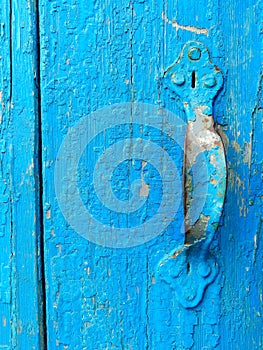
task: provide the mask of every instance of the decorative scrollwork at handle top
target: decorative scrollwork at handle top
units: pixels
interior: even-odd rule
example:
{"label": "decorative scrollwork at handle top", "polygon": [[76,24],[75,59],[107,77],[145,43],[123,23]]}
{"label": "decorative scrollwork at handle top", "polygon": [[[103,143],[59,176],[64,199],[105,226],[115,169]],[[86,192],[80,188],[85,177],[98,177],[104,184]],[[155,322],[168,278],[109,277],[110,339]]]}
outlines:
{"label": "decorative scrollwork at handle top", "polygon": [[217,263],[209,251],[209,247],[217,229],[222,212],[226,188],[226,164],[223,144],[221,139],[214,127],[214,122],[212,114],[213,101],[223,83],[223,77],[221,72],[210,60],[208,51],[204,44],[197,42],[189,42],[184,47],[178,60],[166,71],[165,75],[169,88],[179,96],[183,103],[187,119],[187,129],[185,139],[184,185],[185,207],[185,243],[179,250],[170,252],[159,264],[159,272],[163,280],[169,283],[175,291],[179,302],[186,308],[192,308],[198,305],[203,298],[207,286],[214,281],[218,271]]}

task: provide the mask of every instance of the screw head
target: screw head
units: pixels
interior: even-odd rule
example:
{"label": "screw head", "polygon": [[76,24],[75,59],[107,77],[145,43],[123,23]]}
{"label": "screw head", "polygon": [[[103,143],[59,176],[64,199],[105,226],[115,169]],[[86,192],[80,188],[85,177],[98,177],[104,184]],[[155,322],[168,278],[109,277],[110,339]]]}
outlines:
{"label": "screw head", "polygon": [[198,266],[198,272],[200,276],[205,278],[209,276],[211,273],[211,268],[207,263],[201,262]]}
{"label": "screw head", "polygon": [[194,47],[190,49],[189,50],[188,55],[189,59],[196,61],[200,59],[201,57],[201,50],[199,48],[195,47]]}
{"label": "screw head", "polygon": [[185,299],[190,302],[194,300],[195,299],[197,295],[197,291],[192,287],[190,289],[186,291],[185,295]]}
{"label": "screw head", "polygon": [[206,74],[208,75],[204,75],[203,80],[204,84],[207,88],[211,88],[215,86],[217,83],[215,76],[211,74]]}
{"label": "screw head", "polygon": [[185,82],[185,78],[183,74],[179,72],[175,72],[177,73],[173,73],[171,76],[172,82],[177,85],[180,86],[182,86]]}

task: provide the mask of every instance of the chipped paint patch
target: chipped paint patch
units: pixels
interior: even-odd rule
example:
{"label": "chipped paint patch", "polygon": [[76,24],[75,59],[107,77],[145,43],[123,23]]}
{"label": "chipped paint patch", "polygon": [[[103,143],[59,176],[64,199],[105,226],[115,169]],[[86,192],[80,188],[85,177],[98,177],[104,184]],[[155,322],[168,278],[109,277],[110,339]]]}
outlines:
{"label": "chipped paint patch", "polygon": [[236,152],[240,152],[241,149],[239,144],[234,140],[232,141],[232,145]]}
{"label": "chipped paint patch", "polygon": [[30,174],[28,175],[33,176],[34,174],[34,161],[33,158],[31,164],[27,167],[26,172],[26,174]]}
{"label": "chipped paint patch", "polygon": [[46,211],[46,219],[50,219],[51,217],[51,210],[50,209]]}
{"label": "chipped paint patch", "polygon": [[203,34],[207,36],[209,35],[209,30],[205,28],[198,28],[194,26],[186,25],[180,25],[177,21],[173,20],[169,20],[167,16],[166,16],[164,12],[162,14],[162,18],[165,22],[169,24],[178,31],[179,29],[185,31],[191,32],[197,34]]}
{"label": "chipped paint patch", "polygon": [[141,197],[148,197],[150,189],[150,185],[146,184],[145,180],[144,179],[143,171],[144,167],[148,164],[146,163],[148,162],[142,161],[142,165],[141,178],[141,185],[140,189],[139,194]]}

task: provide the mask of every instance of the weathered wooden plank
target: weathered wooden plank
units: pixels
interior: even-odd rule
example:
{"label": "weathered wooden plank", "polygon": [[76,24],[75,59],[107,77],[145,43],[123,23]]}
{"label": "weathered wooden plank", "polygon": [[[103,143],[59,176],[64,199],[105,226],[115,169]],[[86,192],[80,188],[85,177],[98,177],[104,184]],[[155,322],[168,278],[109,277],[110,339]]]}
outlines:
{"label": "weathered wooden plank", "polygon": [[[111,306],[107,297],[111,291],[113,306],[121,300],[122,287],[125,283],[126,257],[118,261],[119,253],[93,244],[85,240],[67,226],[56,201],[54,190],[54,164],[59,147],[70,126],[74,125],[82,116],[106,105],[130,100],[130,87],[129,89],[131,58],[130,40],[131,10],[128,1],[90,2],[86,3],[79,1],[74,4],[70,1],[47,3],[43,1],[40,5],[41,26],[41,53],[42,107],[44,179],[45,254],[47,287],[47,309],[48,343],[51,349],[55,344],[59,348],[68,347],[72,349],[106,348],[112,346],[121,347],[121,331],[119,325],[125,305],[120,305],[119,310]],[[96,144],[97,149],[102,145]]]}
{"label": "weathered wooden plank", "polygon": [[39,247],[40,231],[38,167],[38,117],[37,70],[36,13],[34,2],[27,2],[22,6],[16,1],[4,2],[1,7],[1,134],[1,236],[0,240],[1,250],[1,290],[0,311],[1,315],[0,348],[39,349],[43,343],[42,324],[42,303]]}
{"label": "weathered wooden plank", "polygon": [[220,244],[224,276],[224,283],[221,295],[221,306],[220,333],[226,348],[231,349],[245,348],[250,349],[262,349],[262,269],[263,265],[262,252],[262,150],[262,52],[262,30],[262,2],[250,1],[243,2],[233,1],[222,2],[219,12],[222,23],[223,55],[225,62],[226,79],[224,97],[224,120],[226,125],[223,130],[227,152],[229,174],[228,181],[228,192],[225,207],[225,215],[220,238]]}
{"label": "weathered wooden plank", "polygon": [[[219,27],[217,20],[217,9],[212,2],[201,4],[170,2],[165,2],[163,5],[141,1],[135,1],[135,12],[140,23],[139,29],[136,28],[133,45],[134,53],[133,57],[134,63],[134,70],[137,74],[134,79],[135,98],[161,104],[173,111],[181,110],[181,101],[176,101],[165,88],[162,80],[163,73],[174,60],[178,58],[183,43],[188,40],[201,40],[207,44],[212,53],[213,60],[217,60],[217,48],[215,44],[215,35],[211,35],[211,32],[216,33]],[[155,305],[155,309],[148,308],[148,331],[150,335],[149,348],[170,348],[189,349],[195,346],[199,349],[204,347],[215,348],[219,342],[219,332],[217,324],[220,317],[219,303],[214,303],[214,300],[219,300],[220,285],[218,280],[209,288],[202,305],[194,310],[186,310],[179,305],[175,298],[175,291],[164,285],[159,285],[162,295],[161,301],[156,292],[151,295],[151,283],[149,283],[150,297],[154,298],[159,307]],[[174,244],[167,253],[177,249]],[[171,265],[170,275],[173,272]],[[183,119],[183,113],[179,114]],[[143,61],[148,62],[143,65]],[[209,30],[211,36],[209,39]]]}
{"label": "weathered wooden plank", "polygon": [[[121,250],[100,247],[82,239],[66,224],[55,199],[53,179],[55,157],[61,142],[69,127],[78,121],[82,115],[108,104],[133,100],[133,78],[139,79],[139,73],[133,74],[133,22],[135,18],[134,9],[130,1],[101,3],[91,2],[88,6],[79,2],[75,8],[70,2],[57,11],[58,4],[49,5],[55,10],[40,6],[43,29],[41,33],[42,67],[42,102],[44,158],[45,164],[45,235],[48,314],[48,340],[50,345],[56,343],[58,347],[68,346],[72,348],[106,348],[114,346],[118,348],[146,348],[148,341],[147,335],[148,301],[147,281],[152,278],[153,269],[164,252],[164,246],[168,247],[172,240],[168,234],[147,246],[138,247]],[[87,151],[90,159],[95,148],[107,148],[108,141],[103,138],[97,140],[93,148]],[[129,130],[114,130],[116,136],[108,134],[110,142],[129,134]],[[160,139],[160,134],[149,131],[162,142],[168,142]],[[66,17],[69,18],[66,28],[62,27]],[[85,176],[85,164],[85,160],[81,165]],[[45,36],[49,29],[52,28],[50,36]],[[89,180],[82,184],[89,187]],[[122,181],[124,182],[126,176],[124,171]],[[81,109],[77,106],[82,100]],[[152,209],[147,208],[149,216]],[[140,136],[137,131],[136,137]]]}
{"label": "weathered wooden plank", "polygon": [[1,102],[0,106],[1,124],[1,142],[2,146],[1,157],[1,221],[0,244],[1,249],[0,260],[0,310],[1,314],[0,331],[0,348],[10,348],[11,334],[12,334],[11,325],[11,265],[10,261],[11,253],[11,246],[10,241],[11,233],[11,229],[10,225],[11,221],[10,194],[11,190],[9,177],[10,171],[10,156],[6,141],[11,139],[11,135],[9,127],[10,121],[9,109],[11,92],[10,79],[11,75],[10,48],[10,9],[8,1],[3,1],[0,11],[1,24],[0,45],[1,49],[0,70],[0,79]]}

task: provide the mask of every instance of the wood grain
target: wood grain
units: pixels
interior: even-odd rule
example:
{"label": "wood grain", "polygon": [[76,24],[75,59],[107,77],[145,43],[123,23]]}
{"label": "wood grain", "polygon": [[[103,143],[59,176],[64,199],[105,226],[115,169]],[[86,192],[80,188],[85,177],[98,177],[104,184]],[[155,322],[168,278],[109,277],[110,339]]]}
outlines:
{"label": "wood grain", "polygon": [[1,30],[0,41],[1,45],[0,74],[1,108],[0,130],[1,134],[1,215],[0,250],[0,349],[39,349],[43,344],[43,332],[42,291],[40,255],[40,231],[41,221],[39,196],[40,196],[39,186],[38,111],[38,91],[37,86],[38,64],[37,60],[36,9],[34,3],[29,1],[26,6],[22,6],[16,1],[4,1],[1,5]]}

